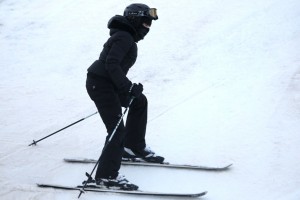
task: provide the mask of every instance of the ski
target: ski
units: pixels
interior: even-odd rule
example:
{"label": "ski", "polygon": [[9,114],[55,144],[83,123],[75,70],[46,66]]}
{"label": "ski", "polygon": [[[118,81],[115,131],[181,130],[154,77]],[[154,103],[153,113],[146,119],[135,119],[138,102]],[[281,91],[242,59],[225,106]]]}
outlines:
{"label": "ski", "polygon": [[[157,192],[153,192],[138,190],[130,191],[124,190],[120,190],[104,188],[90,188],[88,187],[83,190],[86,192],[93,192],[112,193],[120,194],[137,195],[149,196],[164,197],[169,197],[188,198],[195,198],[203,196],[208,192],[204,191],[206,192],[196,193],[169,193]],[[66,190],[76,190],[80,191],[82,190],[81,186],[74,187],[68,186],[59,185],[51,184],[37,184],[38,187],[47,188],[59,189]]]}
{"label": "ski", "polygon": [[[161,163],[155,163],[147,162],[141,159],[135,159],[133,160],[122,160],[122,165],[144,166],[163,167],[172,168],[191,169],[197,170],[216,171],[224,171],[229,169],[232,165],[232,164],[227,165],[218,167],[208,166],[193,165],[189,165],[183,164],[184,165],[178,164],[172,164],[167,162]],[[94,159],[78,158],[65,158],[64,161],[70,163],[95,163],[98,161]]]}

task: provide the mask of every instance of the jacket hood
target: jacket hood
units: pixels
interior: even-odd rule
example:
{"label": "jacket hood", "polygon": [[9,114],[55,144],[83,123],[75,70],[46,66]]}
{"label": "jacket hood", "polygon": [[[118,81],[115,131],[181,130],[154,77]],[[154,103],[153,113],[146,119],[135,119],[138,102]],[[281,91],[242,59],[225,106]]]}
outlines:
{"label": "jacket hood", "polygon": [[137,34],[137,32],[133,26],[131,24],[125,17],[120,15],[116,15],[110,19],[108,23],[108,27],[110,30],[110,35],[111,35],[120,30],[126,31],[128,32],[135,38]]}

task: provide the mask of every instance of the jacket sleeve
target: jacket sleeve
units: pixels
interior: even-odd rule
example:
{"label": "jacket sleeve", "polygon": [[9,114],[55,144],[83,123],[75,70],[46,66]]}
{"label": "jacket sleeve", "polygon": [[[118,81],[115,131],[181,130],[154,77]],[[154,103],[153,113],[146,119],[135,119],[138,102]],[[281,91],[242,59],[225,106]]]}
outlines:
{"label": "jacket sleeve", "polygon": [[133,39],[128,33],[120,32],[113,36],[114,37],[111,42],[111,46],[106,58],[106,69],[110,76],[115,86],[122,92],[127,92],[127,88],[129,90],[130,87],[132,83],[131,82],[126,76],[125,72],[123,71],[121,67],[121,63],[127,53],[134,43]]}

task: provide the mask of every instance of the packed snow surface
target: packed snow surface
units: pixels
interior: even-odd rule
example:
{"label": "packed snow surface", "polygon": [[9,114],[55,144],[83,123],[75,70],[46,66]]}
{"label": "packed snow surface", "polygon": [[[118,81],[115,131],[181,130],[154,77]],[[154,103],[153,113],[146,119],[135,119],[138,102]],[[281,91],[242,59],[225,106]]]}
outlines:
{"label": "packed snow surface", "polygon": [[[209,192],[203,199],[214,200],[300,200],[300,194],[300,11],[300,0],[294,0],[225,0],[192,0],[162,1],[146,0],[145,4],[158,9],[159,20],[153,22],[150,33],[138,43],[139,53],[138,59],[127,76],[134,82],[141,82],[149,102],[147,144],[171,163],[220,166],[233,163],[232,169],[222,173],[142,167],[122,167],[120,172],[143,190],[170,192]],[[97,114],[41,142],[36,146],[27,146],[32,142],[97,111],[85,90],[86,70],[93,61],[97,59],[108,36],[107,22],[112,16],[123,13],[124,8],[135,1],[99,0],[44,0],[0,0],[0,115],[0,195],[2,200],[42,200],[55,199],[59,200],[76,199],[79,192],[38,188],[35,183],[45,183],[77,185],[86,179],[85,172],[91,172],[93,165],[63,163],[62,158],[75,157],[96,158],[100,155],[106,133],[105,127]],[[80,199],[156,199],[151,197],[94,193],[85,193]]]}

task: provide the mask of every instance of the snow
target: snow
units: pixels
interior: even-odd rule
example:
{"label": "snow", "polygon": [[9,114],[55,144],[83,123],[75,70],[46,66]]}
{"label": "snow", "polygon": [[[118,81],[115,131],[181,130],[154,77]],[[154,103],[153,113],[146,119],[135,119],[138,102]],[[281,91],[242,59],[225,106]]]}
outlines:
{"label": "snow", "polygon": [[[154,21],[150,32],[146,39],[138,43],[139,55],[137,62],[128,75],[132,81],[143,83],[149,102],[149,120],[146,138],[150,147],[173,163],[217,165],[234,164],[230,171],[220,173],[140,167],[122,167],[121,173],[145,190],[175,192],[199,192],[207,190],[206,200],[217,199],[230,200],[234,199],[295,200],[300,199],[300,156],[300,58],[300,2],[296,0],[272,0],[254,1],[222,0],[158,1],[149,0],[143,2],[158,9],[159,20]],[[107,22],[114,14],[122,14],[124,7],[134,2],[129,0],[91,1],[53,0],[49,1],[27,0],[1,0],[0,5],[0,44],[1,48],[0,99],[0,135],[0,195],[3,200],[63,199],[77,199],[78,192],[37,188],[35,183],[47,183],[77,185],[86,179],[85,172],[92,171],[92,165],[68,164],[61,161],[66,157],[78,157],[97,158],[101,151],[106,133],[99,116],[93,116],[41,142],[36,147],[28,147],[30,143],[95,112],[96,108],[85,91],[86,68],[97,58],[108,35]],[[150,197],[86,193],[80,199],[155,199]]]}

